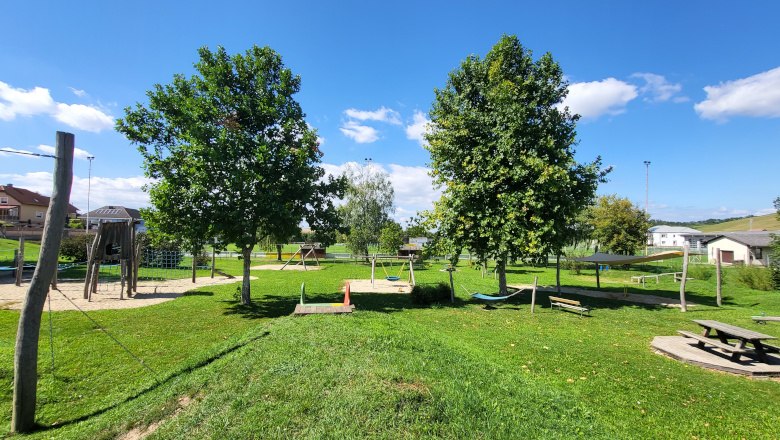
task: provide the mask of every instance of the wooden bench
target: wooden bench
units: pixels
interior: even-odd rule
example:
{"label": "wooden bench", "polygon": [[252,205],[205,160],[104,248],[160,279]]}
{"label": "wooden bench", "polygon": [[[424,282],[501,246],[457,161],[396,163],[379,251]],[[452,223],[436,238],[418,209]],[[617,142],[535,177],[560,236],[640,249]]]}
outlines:
{"label": "wooden bench", "polygon": [[582,305],[580,301],[557,297],[553,296],[549,296],[550,302],[553,309],[557,306],[562,310],[563,308],[578,311],[582,317],[584,313],[589,313],[590,309]]}
{"label": "wooden bench", "polygon": [[736,347],[734,346],[706,336],[683,330],[678,330],[678,333],[685,337],[694,339],[698,341],[697,345],[704,348],[704,344],[712,345],[724,351],[732,353],[750,353],[754,351],[753,349]]}
{"label": "wooden bench", "polygon": [[780,322],[780,316],[752,316],[752,318],[756,323],[761,324],[765,324],[769,321]]}

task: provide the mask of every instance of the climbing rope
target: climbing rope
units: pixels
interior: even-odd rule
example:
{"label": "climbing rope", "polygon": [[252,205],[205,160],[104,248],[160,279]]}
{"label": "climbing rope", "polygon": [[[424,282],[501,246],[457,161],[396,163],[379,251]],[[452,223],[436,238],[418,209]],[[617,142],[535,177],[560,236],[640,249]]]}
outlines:
{"label": "climbing rope", "polygon": [[152,369],[140,358],[133,353],[123,344],[95,320],[90,316],[75,303],[62,292],[59,292],[79,311],[93,323],[96,327],[102,331],[108,336],[127,353],[152,374],[156,382],[157,380],[157,373]]}

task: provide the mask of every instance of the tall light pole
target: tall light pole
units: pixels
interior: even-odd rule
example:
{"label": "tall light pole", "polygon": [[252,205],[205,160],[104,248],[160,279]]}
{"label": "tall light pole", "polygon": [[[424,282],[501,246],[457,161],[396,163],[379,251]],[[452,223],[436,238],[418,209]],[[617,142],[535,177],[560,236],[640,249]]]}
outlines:
{"label": "tall light pole", "polygon": [[[648,211],[649,197],[649,167],[651,162],[646,160],[644,163],[646,167],[646,189],[645,212],[645,216],[649,217]],[[646,242],[645,251],[646,257],[648,254],[648,245],[649,237],[647,237],[645,241]]]}
{"label": "tall light pole", "polygon": [[[89,222],[90,206],[91,181],[91,175],[92,161],[96,158],[93,156],[88,156],[87,158],[89,162],[88,183],[87,207],[87,217],[85,233],[88,235],[89,228],[90,226]],[[87,245],[89,249],[89,245],[87,244]]]}
{"label": "tall light pole", "polygon": [[648,214],[649,191],[649,167],[651,163],[650,161],[644,161],[644,163],[646,167],[646,194],[645,209],[645,213]]}

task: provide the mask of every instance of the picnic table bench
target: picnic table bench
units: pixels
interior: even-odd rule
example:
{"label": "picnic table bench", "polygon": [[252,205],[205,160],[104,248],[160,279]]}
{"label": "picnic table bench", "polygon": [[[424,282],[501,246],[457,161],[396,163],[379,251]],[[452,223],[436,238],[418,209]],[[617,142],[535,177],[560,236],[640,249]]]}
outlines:
{"label": "picnic table bench", "polygon": [[[691,332],[678,329],[678,333],[685,337],[697,340],[697,346],[703,349],[707,345],[712,345],[724,351],[731,353],[731,361],[738,361],[742,355],[754,355],[760,361],[765,363],[769,362],[765,353],[776,352],[780,352],[780,348],[763,343],[764,340],[777,339],[773,336],[764,334],[732,325],[712,320],[692,320],[704,329],[702,334],[698,334]],[[729,343],[729,339],[736,340],[736,343]],[[746,347],[750,343],[753,347]],[[711,335],[714,330],[715,334]]]}
{"label": "picnic table bench", "polygon": [[557,306],[562,310],[565,308],[570,310],[579,311],[581,318],[583,315],[583,313],[589,313],[590,309],[582,305],[580,301],[558,297],[553,296],[549,296],[550,302],[553,309]]}
{"label": "picnic table bench", "polygon": [[756,323],[761,324],[766,324],[766,322],[771,321],[780,322],[780,316],[752,316],[752,318]]}

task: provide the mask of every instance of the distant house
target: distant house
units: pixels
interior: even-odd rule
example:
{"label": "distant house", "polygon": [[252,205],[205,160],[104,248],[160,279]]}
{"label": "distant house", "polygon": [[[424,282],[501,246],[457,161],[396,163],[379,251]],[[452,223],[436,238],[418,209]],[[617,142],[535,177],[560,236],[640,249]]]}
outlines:
{"label": "distant house", "polygon": [[649,228],[648,233],[648,244],[654,247],[682,247],[687,244],[694,248],[701,247],[702,243],[691,241],[691,236],[702,233],[700,231],[687,227],[660,225]]}
{"label": "distant house", "polygon": [[716,259],[716,249],[720,249],[722,263],[727,264],[741,264],[761,266],[769,266],[769,256],[772,239],[772,235],[780,234],[780,231],[752,231],[750,232],[730,232],[722,233],[718,236],[710,240],[706,243],[708,251],[708,262],[714,263]]}
{"label": "distant house", "polygon": [[131,219],[138,221],[136,225],[136,232],[145,232],[146,230],[139,210],[120,206],[108,205],[91,211],[84,215],[80,216],[85,222],[89,221],[89,229],[95,229],[100,222],[114,222],[127,221]]}
{"label": "distant house", "polygon": [[[44,224],[46,212],[49,205],[50,198],[33,191],[22,188],[16,187],[12,184],[0,185],[0,220],[10,223],[17,224],[26,224],[40,226]],[[68,213],[69,216],[75,216],[79,209],[74,206],[69,204]]]}

